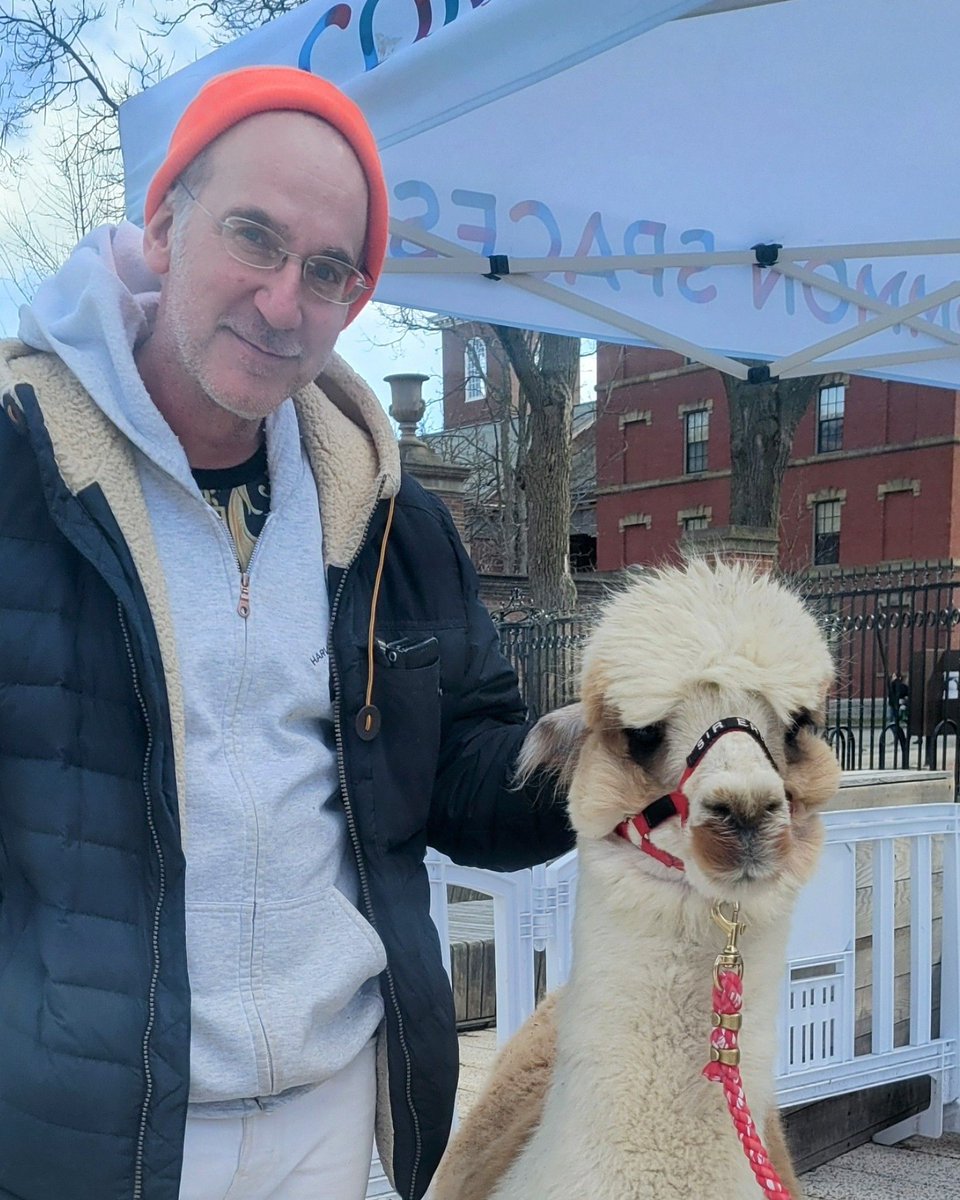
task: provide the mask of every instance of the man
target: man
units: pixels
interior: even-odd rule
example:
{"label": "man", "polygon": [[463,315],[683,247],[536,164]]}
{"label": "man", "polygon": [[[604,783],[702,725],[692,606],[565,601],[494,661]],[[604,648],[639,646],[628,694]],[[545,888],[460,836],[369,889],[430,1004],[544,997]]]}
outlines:
{"label": "man", "polygon": [[376,1106],[379,1153],[404,1200],[422,1197],[448,1136],[457,1066],[452,1003],[430,917],[423,854],[428,841],[461,861],[511,869],[560,853],[571,843],[561,801],[548,789],[511,790],[511,767],[525,732],[523,708],[447,511],[400,471],[395,438],[374,396],[332,352],[339,332],[369,298],[385,256],[388,201],[374,141],[358,110],[331,85],[292,68],[251,68],[212,80],[184,113],[147,195],[143,236],[129,225],[93,232],[21,315],[21,341],[4,343],[0,360],[0,767],[0,1199],[5,1200],[358,1200],[365,1192]]}
{"label": "man", "polygon": [[882,745],[886,737],[887,729],[892,728],[895,737],[894,762],[906,766],[908,762],[909,748],[907,732],[904,727],[904,721],[908,714],[909,687],[900,673],[894,673],[890,679],[887,691],[887,728],[881,733]]}
{"label": "man", "polygon": [[888,723],[899,728],[903,718],[905,706],[909,693],[909,687],[900,673],[894,673],[890,679],[887,692],[888,706]]}

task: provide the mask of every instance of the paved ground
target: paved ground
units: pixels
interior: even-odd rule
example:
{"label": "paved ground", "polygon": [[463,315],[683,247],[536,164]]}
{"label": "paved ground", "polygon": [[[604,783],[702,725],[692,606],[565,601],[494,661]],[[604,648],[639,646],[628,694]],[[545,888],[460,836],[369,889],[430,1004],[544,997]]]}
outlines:
{"label": "paved ground", "polygon": [[945,1133],[940,1139],[912,1138],[893,1147],[887,1147],[868,1143],[803,1176],[804,1200],[955,1200],[960,1194],[960,1134]]}
{"label": "paved ground", "polygon": [[[804,1200],[960,1200],[960,1134],[947,1134],[939,1139],[912,1138],[893,1147],[866,1144],[803,1176]],[[461,1080],[458,1095],[458,1111],[461,1117],[468,1111],[482,1086],[496,1050],[496,1030],[490,1029],[462,1034],[460,1038]]]}
{"label": "paved ground", "polygon": [[496,1030],[491,1028],[461,1034],[459,1038],[460,1052],[460,1078],[457,1099],[457,1109],[460,1119],[466,1115],[480,1091],[496,1052]]}

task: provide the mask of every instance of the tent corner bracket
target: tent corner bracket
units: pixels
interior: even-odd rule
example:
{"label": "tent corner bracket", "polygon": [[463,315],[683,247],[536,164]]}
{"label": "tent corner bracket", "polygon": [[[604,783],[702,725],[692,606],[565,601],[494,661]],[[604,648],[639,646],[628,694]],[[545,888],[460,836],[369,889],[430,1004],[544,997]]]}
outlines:
{"label": "tent corner bracket", "polygon": [[502,277],[510,274],[509,256],[505,255],[491,255],[488,259],[490,271],[484,275],[485,278],[496,281]]}
{"label": "tent corner bracket", "polygon": [[782,243],[758,243],[751,247],[755,255],[756,265],[762,267],[772,267],[778,262],[779,252],[782,247]]}
{"label": "tent corner bracket", "polygon": [[751,384],[760,385],[767,383],[776,382],[778,377],[772,375],[768,364],[748,367],[747,378],[747,382]]}

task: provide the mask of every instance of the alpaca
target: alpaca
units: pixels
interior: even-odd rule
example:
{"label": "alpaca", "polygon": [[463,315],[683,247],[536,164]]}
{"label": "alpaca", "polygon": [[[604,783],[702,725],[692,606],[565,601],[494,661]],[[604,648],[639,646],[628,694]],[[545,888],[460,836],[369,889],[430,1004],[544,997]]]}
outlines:
{"label": "alpaca", "polygon": [[[504,1051],[482,1096],[454,1140],[434,1182],[433,1200],[757,1200],[763,1196],[737,1138],[721,1087],[701,1075],[709,1056],[714,961],[725,940],[710,916],[714,902],[739,903],[745,971],[741,1039],[744,1092],[771,1160],[795,1200],[800,1196],[780,1128],[774,1089],[776,1022],[792,904],[817,863],[823,832],[817,810],[836,793],[839,771],[834,755],[816,733],[833,673],[830,655],[814,618],[786,587],[745,567],[695,563],[638,578],[609,602],[585,652],[580,704],[541,719],[524,745],[521,772],[548,768],[568,777],[571,821],[578,835],[579,870],[572,974],[547,1011],[539,1010]],[[676,789],[689,755],[700,744],[701,759],[681,785],[688,811],[657,824],[645,841],[624,820]],[[709,734],[724,718],[740,718],[737,728],[718,737]]]}

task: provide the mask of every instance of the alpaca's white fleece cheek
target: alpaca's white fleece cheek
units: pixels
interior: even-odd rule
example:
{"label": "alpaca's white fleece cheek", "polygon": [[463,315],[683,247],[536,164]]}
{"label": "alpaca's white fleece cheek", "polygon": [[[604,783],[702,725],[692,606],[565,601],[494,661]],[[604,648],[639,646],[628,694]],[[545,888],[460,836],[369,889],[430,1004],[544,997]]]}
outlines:
{"label": "alpaca's white fleece cheek", "polygon": [[642,772],[623,759],[612,755],[600,736],[594,735],[586,742],[571,782],[569,797],[569,813],[572,826],[579,836],[594,839],[604,838],[626,817],[636,812],[655,797],[649,781]]}
{"label": "alpaca's white fleece cheek", "polygon": [[811,733],[804,733],[799,740],[799,748],[802,753],[800,759],[788,766],[785,781],[790,794],[798,799],[805,809],[815,809],[825,804],[835,796],[839,788],[841,773],[839,764],[831,748],[823,741]]}

